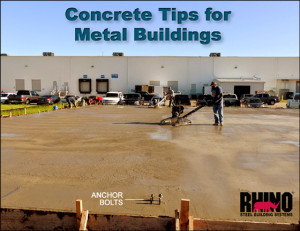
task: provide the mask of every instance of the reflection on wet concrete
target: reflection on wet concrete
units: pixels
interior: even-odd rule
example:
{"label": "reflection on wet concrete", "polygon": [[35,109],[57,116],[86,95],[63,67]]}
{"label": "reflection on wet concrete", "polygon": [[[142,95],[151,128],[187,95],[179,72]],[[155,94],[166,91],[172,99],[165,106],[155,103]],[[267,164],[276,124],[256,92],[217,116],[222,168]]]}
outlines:
{"label": "reflection on wet concrete", "polygon": [[157,130],[157,131],[153,133],[149,133],[149,135],[152,139],[159,140],[171,140],[172,138],[172,132],[168,129],[164,129],[160,128],[158,129]]}
{"label": "reflection on wet concrete", "polygon": [[296,146],[299,147],[299,142],[295,141],[281,141],[278,143],[285,144],[291,144]]}
{"label": "reflection on wet concrete", "polygon": [[19,134],[7,133],[1,133],[1,137],[16,137],[25,136],[23,134]]}

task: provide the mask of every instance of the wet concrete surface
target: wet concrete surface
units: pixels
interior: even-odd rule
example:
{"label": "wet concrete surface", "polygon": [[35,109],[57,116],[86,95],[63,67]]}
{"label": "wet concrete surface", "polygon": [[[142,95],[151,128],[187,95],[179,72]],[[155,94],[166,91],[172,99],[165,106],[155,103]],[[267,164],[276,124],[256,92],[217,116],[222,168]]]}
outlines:
{"label": "wet concrete surface", "polygon": [[[24,116],[1,119],[1,197],[2,207],[51,209],[75,211],[75,199],[82,199],[84,209],[103,214],[160,215],[174,216],[174,210],[180,207],[180,199],[187,198],[191,200],[190,213],[195,217],[217,219],[246,220],[299,223],[299,110],[287,109],[271,109],[225,108],[225,126],[212,127],[213,119],[212,108],[204,108],[189,117],[192,125],[175,127],[158,125],[161,120],[170,116],[171,108],[154,109],[141,107],[95,106],[64,110],[38,114],[39,116]],[[239,212],[240,202],[239,196],[241,191],[254,192],[293,192],[293,217],[241,217]],[[92,192],[123,192],[123,205],[99,205],[99,199],[91,198]],[[161,205],[125,200],[139,198],[149,199],[152,193],[156,200],[159,193],[163,193],[163,201]]]}

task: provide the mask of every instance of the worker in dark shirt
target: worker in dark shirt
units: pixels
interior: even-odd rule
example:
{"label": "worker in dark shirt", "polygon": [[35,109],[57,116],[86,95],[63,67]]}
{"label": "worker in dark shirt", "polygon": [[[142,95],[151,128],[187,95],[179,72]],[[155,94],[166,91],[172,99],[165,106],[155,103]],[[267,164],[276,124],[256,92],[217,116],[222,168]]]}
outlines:
{"label": "worker in dark shirt", "polygon": [[71,108],[72,103],[73,104],[75,108],[76,106],[76,102],[74,97],[67,97],[66,100],[70,108]]}
{"label": "worker in dark shirt", "polygon": [[223,95],[222,88],[216,85],[218,84],[214,81],[211,84],[212,89],[211,89],[213,100],[213,107],[214,117],[215,123],[212,125],[218,126],[220,123],[220,127],[224,125],[223,118],[224,118],[223,113]]}
{"label": "worker in dark shirt", "polygon": [[171,87],[170,87],[167,93],[167,99],[169,99],[169,107],[171,107],[172,103],[174,100],[174,92]]}

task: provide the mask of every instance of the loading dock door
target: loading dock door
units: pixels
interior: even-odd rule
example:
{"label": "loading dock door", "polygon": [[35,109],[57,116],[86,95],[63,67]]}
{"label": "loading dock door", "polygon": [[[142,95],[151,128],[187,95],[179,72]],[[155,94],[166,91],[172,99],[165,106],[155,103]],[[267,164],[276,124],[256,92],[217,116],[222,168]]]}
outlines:
{"label": "loading dock door", "polygon": [[97,93],[101,94],[106,93],[109,91],[109,80],[107,79],[97,79],[96,82],[96,89]]}
{"label": "loading dock door", "polygon": [[250,94],[250,86],[234,86],[234,94],[236,94],[238,98],[239,100],[241,96],[243,94]]}
{"label": "loading dock door", "polygon": [[79,92],[82,93],[91,93],[91,79],[79,79]]}
{"label": "loading dock door", "polygon": [[168,81],[168,87],[171,87],[173,89],[171,90],[178,91],[178,81]]}

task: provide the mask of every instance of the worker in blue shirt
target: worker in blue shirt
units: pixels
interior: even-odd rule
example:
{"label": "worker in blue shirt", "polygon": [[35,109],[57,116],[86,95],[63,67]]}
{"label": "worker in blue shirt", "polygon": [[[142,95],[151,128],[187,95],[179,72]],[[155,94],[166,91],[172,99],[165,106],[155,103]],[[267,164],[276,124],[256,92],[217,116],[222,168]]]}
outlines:
{"label": "worker in blue shirt", "polygon": [[220,127],[224,125],[223,118],[223,95],[222,88],[216,85],[218,84],[214,81],[211,84],[212,89],[211,89],[213,100],[213,108],[215,123],[212,125],[218,126],[220,123]]}

